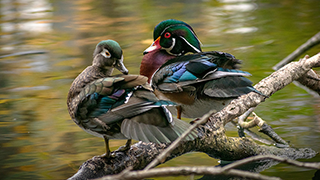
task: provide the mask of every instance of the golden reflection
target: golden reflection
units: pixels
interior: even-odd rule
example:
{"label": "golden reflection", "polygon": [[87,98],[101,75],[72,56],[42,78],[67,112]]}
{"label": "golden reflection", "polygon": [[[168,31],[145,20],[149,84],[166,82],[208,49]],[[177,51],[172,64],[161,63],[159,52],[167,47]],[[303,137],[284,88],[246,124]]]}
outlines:
{"label": "golden reflection", "polygon": [[13,129],[15,132],[21,134],[28,133],[28,131],[26,125],[18,125],[20,126],[15,126]]}
{"label": "golden reflection", "polygon": [[[295,8],[282,3],[283,7],[267,7],[261,8],[257,1],[246,0],[204,1],[182,1],[178,3],[157,2],[153,1],[96,1],[92,0],[70,1],[45,1],[20,0],[16,1],[1,0],[1,27],[0,32],[2,42],[0,46],[0,56],[18,52],[27,52],[33,50],[44,50],[45,54],[28,54],[0,59],[0,124],[1,136],[0,140],[2,161],[1,168],[11,174],[20,174],[22,179],[37,173],[37,177],[30,179],[66,179],[74,174],[85,160],[104,153],[103,140],[85,133],[70,119],[66,105],[66,96],[72,80],[92,61],[92,54],[96,43],[104,39],[113,39],[119,42],[124,51],[125,63],[131,73],[139,73],[139,67],[143,52],[152,42],[152,33],[154,26],[162,20],[170,18],[176,18],[187,22],[192,25],[200,39],[207,46],[205,50],[232,50],[238,48],[236,57],[244,60],[244,67],[254,74],[252,78],[255,82],[270,74],[272,65],[298,46],[301,40],[316,31],[313,26],[319,21],[318,11],[319,7],[313,4],[313,0]],[[316,107],[310,111],[311,98],[305,96],[301,99],[294,99],[295,94],[304,93],[289,86],[269,99],[260,109],[262,116],[274,120],[274,126],[307,126],[303,119],[288,123],[277,119],[283,119],[287,120],[300,114],[305,114],[306,118],[310,119],[318,112]],[[216,165],[217,161],[201,153],[191,153],[170,161],[162,166],[191,165]],[[319,120],[312,125],[309,121],[313,135],[318,138],[320,126]],[[300,26],[295,16],[296,8],[306,13],[305,19],[299,19]],[[113,150],[124,144],[124,140],[119,141],[113,140],[109,142]],[[289,109],[290,101],[297,101],[303,103],[294,109]],[[319,149],[317,138],[313,139],[315,150]],[[294,143],[305,146],[306,142],[298,140]],[[291,131],[281,133],[286,136],[292,137]],[[271,40],[277,43],[267,44],[260,43]],[[265,5],[272,5],[276,2],[265,1]],[[318,123],[317,132],[312,128]],[[6,179],[12,179],[10,175],[4,175]],[[285,102],[277,102],[277,99],[284,99]],[[270,111],[276,111],[271,113],[274,117],[270,117]],[[240,47],[251,47],[246,49]]]}
{"label": "golden reflection", "polygon": [[23,165],[25,166],[21,166],[18,168],[22,171],[32,171],[36,170],[36,169],[35,165]]}

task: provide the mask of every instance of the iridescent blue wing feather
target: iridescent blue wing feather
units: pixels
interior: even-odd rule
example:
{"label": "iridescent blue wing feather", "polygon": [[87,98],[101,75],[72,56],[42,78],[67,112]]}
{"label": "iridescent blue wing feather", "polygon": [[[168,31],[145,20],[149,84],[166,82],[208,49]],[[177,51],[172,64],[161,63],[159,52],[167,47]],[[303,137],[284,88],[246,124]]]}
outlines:
{"label": "iridescent blue wing feather", "polygon": [[[162,66],[153,76],[152,83],[153,87],[162,91],[168,91],[172,92],[183,91],[183,89],[188,88],[190,89],[190,85],[196,84],[202,82],[210,81],[214,81],[221,78],[226,78],[224,83],[228,83],[228,77],[232,77],[236,76],[241,77],[246,76],[250,76],[250,73],[243,71],[235,69],[229,69],[226,67],[235,67],[239,62],[239,60],[235,59],[232,55],[224,53],[215,52],[214,54],[205,53],[194,55],[192,60],[190,57],[193,55],[186,55],[188,61],[181,61],[180,57],[167,61],[166,66]],[[249,84],[246,78],[238,78],[239,81],[244,81],[243,84]],[[219,82],[210,84],[219,84],[220,80]],[[232,64],[230,59],[233,59]],[[209,88],[214,89],[214,86]],[[171,64],[167,62],[172,61]],[[251,86],[251,82],[249,86]],[[221,65],[222,67],[218,66]],[[223,56],[223,58],[220,57]],[[241,82],[238,83],[241,84]]]}

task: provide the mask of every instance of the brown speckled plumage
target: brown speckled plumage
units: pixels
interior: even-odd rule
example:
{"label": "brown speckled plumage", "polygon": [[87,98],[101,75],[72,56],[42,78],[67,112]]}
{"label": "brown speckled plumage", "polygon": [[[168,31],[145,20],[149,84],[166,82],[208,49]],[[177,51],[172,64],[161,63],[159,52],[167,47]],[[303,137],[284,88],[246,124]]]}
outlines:
{"label": "brown speckled plumage", "polygon": [[[180,120],[174,119],[166,108],[167,105],[174,105],[169,101],[159,101],[153,93],[151,87],[147,82],[148,78],[141,75],[127,75],[128,72],[122,63],[122,52],[119,45],[115,46],[113,40],[113,47],[106,43],[99,43],[95,49],[93,64],[85,69],[74,81],[69,90],[67,103],[70,116],[77,125],[87,132],[91,134],[105,139],[106,147],[106,157],[110,157],[110,152],[108,144],[108,139],[129,139],[124,149],[125,150],[130,147],[131,139],[140,140],[146,142],[166,143],[174,140],[182,134],[190,125]],[[123,74],[111,76],[114,67],[120,70]],[[185,140],[191,140],[197,136],[196,132],[192,132]],[[119,52],[120,54],[114,55],[114,52]],[[111,50],[109,48],[117,48]]]}

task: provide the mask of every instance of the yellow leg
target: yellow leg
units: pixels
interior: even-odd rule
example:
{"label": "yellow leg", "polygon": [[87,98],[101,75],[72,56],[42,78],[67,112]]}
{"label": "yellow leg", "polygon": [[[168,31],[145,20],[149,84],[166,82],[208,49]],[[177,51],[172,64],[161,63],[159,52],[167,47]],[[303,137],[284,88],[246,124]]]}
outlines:
{"label": "yellow leg", "polygon": [[180,119],[181,119],[182,107],[180,106],[176,106],[177,112],[177,118]]}
{"label": "yellow leg", "polygon": [[106,157],[104,158],[109,158],[111,153],[110,151],[109,144],[109,140],[105,135],[104,138],[106,150],[106,154],[102,156]]}
{"label": "yellow leg", "polygon": [[133,140],[129,139],[128,139],[125,145],[126,146],[122,146],[117,150],[120,151],[125,151],[129,150],[131,146],[131,141]]}
{"label": "yellow leg", "polygon": [[130,149],[131,145],[131,141],[133,140],[129,139],[128,139],[125,146],[127,149]]}

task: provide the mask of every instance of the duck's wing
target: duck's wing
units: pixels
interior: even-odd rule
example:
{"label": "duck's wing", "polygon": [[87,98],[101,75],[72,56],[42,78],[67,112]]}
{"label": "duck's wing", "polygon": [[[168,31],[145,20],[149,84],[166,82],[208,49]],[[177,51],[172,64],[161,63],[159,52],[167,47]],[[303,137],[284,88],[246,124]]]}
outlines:
{"label": "duck's wing", "polygon": [[[196,86],[197,83],[205,82],[209,82],[220,81],[212,84],[213,86],[207,85],[206,88],[214,88],[214,86],[221,89],[223,86],[219,87],[220,83],[228,87],[228,83],[230,86],[239,85],[252,87],[252,83],[247,79],[242,76],[250,76],[250,73],[243,71],[235,69],[229,69],[218,66],[219,65],[213,62],[218,62],[221,66],[223,64],[221,59],[219,63],[216,56],[202,54],[204,55],[200,55],[194,56],[194,58],[188,61],[178,61],[174,63],[169,64],[159,69],[154,75],[152,81],[152,86],[157,89],[163,92],[180,92],[186,90],[190,90],[190,86]],[[237,81],[237,84],[229,83],[229,81]],[[228,61],[222,66],[227,67]],[[211,95],[208,93],[209,97]]]}
{"label": "duck's wing", "polygon": [[[167,106],[171,106],[176,104],[174,102],[162,100],[158,100],[152,91],[148,87],[146,90],[145,86],[138,86],[133,92],[128,101],[121,105],[117,107],[112,109],[98,118],[102,121],[104,121],[107,119],[110,123],[110,120],[115,121],[123,120],[121,126],[121,133],[130,139],[134,139],[139,140],[146,142],[165,143],[171,142],[179,137],[185,131],[191,126],[187,123],[177,119],[173,117],[166,107]],[[197,135],[196,131],[192,131],[187,137],[186,140],[191,140],[198,136]]]}
{"label": "duck's wing", "polygon": [[[132,93],[135,87],[140,85],[146,83],[147,79],[146,77],[138,75],[119,75],[117,76],[98,79],[85,86],[81,91],[78,96],[79,101],[78,106],[76,113],[77,119],[81,119],[94,118],[98,117],[106,113],[111,109],[119,106],[126,102]],[[110,124],[115,121],[110,120]],[[105,123],[109,123],[107,120]]]}

